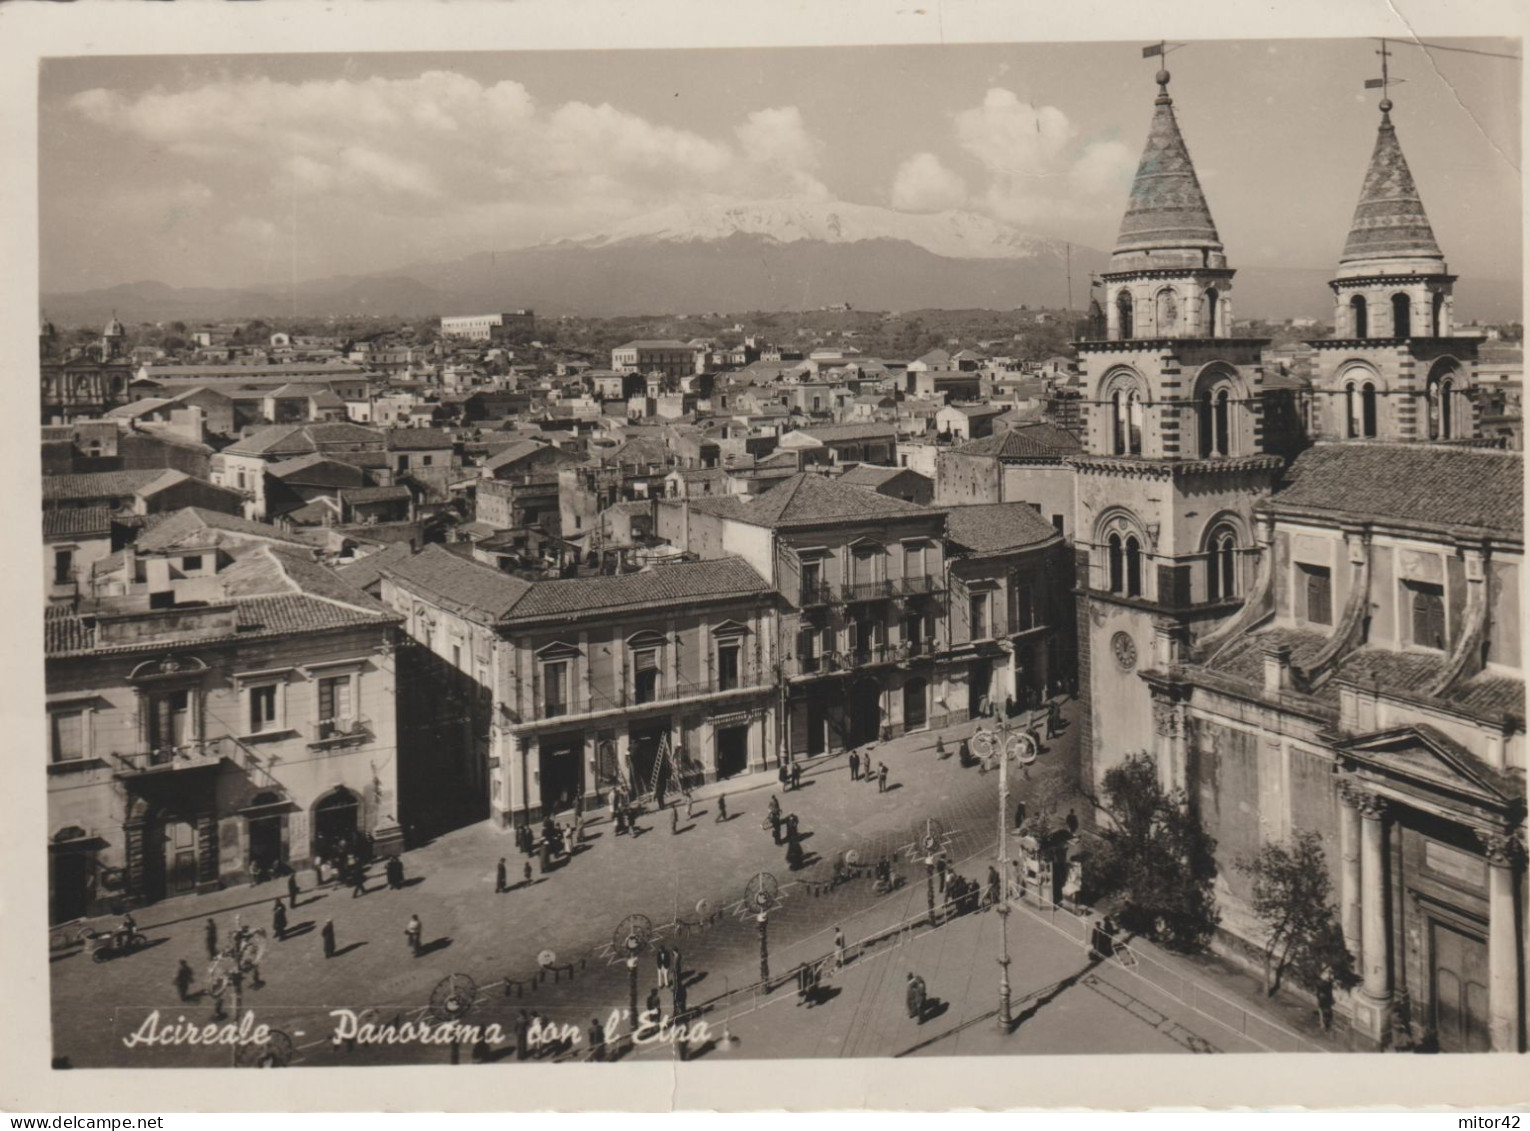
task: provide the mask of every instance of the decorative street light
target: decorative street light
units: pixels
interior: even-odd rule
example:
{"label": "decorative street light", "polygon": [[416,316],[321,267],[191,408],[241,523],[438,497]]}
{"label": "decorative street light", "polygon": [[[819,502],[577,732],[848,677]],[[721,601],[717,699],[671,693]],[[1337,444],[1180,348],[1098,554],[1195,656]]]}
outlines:
{"label": "decorative street light", "polygon": [[944,829],[940,822],[931,816],[915,824],[913,831],[913,844],[911,853],[916,859],[921,852],[926,869],[926,890],[929,919],[931,926],[937,925],[935,881],[938,855],[944,842]]}
{"label": "decorative street light", "polygon": [[641,915],[628,915],[618,926],[613,934],[612,943],[614,951],[624,955],[629,978],[629,1019],[632,1033],[636,1032],[639,1026],[638,987],[639,955],[646,949],[653,934],[652,922],[648,917]]}
{"label": "decorative street light", "polygon": [[771,991],[770,978],[767,925],[769,911],[778,905],[777,896],[779,886],[774,876],[766,872],[760,872],[750,879],[746,885],[744,896],[744,907],[754,913],[757,923],[760,947],[760,980],[765,994]]}
{"label": "decorative street light", "polygon": [[1006,1033],[1013,1027],[1009,966],[1011,961],[1008,948],[1007,921],[1010,910],[1007,897],[1008,873],[1007,835],[1008,789],[1007,766],[1012,758],[1022,765],[1028,765],[1035,760],[1037,752],[1035,743],[1025,731],[1012,730],[1006,717],[997,731],[980,729],[972,736],[971,747],[985,763],[996,762],[999,774],[998,833],[998,870],[1000,878],[1000,890],[996,908],[1000,918],[1000,934],[1001,950],[998,961],[1001,968],[999,1025]]}
{"label": "decorative street light", "polygon": [[[476,984],[469,976],[462,974],[452,974],[441,980],[433,989],[426,1010],[426,1016],[439,1023],[460,1022],[472,1009],[479,993]],[[460,1063],[460,1037],[455,1029],[450,1047],[451,1064],[456,1065]]]}

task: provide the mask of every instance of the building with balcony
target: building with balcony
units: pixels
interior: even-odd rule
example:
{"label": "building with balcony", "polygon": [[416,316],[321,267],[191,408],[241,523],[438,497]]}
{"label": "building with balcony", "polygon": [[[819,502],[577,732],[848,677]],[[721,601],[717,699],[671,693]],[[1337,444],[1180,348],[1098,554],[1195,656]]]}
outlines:
{"label": "building with balcony", "polygon": [[801,473],[750,499],[733,496],[661,501],[657,508],[657,534],[706,559],[737,554],[770,580],[782,597],[780,632],[786,720],[782,738],[790,755],[813,755],[944,722],[950,712],[937,701],[935,658],[945,627],[944,513],[811,473]]}
{"label": "building with balcony", "polygon": [[668,378],[676,379],[703,372],[708,350],[704,347],[674,340],[639,340],[626,343],[611,351],[611,370],[623,374],[635,373],[642,374],[659,373]]}
{"label": "building with balcony", "polygon": [[160,546],[113,554],[126,578],[108,595],[49,605],[45,618],[50,912],[55,923],[248,880],[253,867],[300,866],[349,844],[382,851],[398,843],[393,640],[397,617],[314,561],[312,552],[283,541],[189,527]]}
{"label": "building with balcony", "polygon": [[382,570],[382,600],[403,618],[416,645],[417,687],[445,689],[445,696],[432,691],[441,725],[458,727],[473,764],[451,780],[450,789],[483,788],[482,807],[503,827],[584,805],[604,804],[618,785],[636,795],[763,769],[776,755],[777,646],[775,593],[761,576],[740,558],[662,565],[637,574],[531,581],[458,556],[437,545]]}

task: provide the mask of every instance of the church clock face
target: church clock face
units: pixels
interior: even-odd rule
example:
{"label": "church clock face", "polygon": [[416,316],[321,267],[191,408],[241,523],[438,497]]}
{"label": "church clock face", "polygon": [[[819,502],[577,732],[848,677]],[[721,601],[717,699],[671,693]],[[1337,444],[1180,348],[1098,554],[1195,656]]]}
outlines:
{"label": "church clock face", "polygon": [[1123,631],[1115,634],[1112,639],[1111,644],[1113,652],[1118,663],[1123,669],[1129,671],[1135,668],[1138,657],[1135,642],[1129,634]]}

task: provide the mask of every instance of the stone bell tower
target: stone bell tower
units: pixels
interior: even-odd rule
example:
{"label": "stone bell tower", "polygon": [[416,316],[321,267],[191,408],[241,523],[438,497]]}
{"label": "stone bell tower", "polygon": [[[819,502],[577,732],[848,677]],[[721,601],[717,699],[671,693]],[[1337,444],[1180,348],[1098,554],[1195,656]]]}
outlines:
{"label": "stone bell tower", "polygon": [[1078,342],[1088,420],[1084,455],[1075,457],[1080,683],[1088,697],[1080,741],[1081,779],[1090,787],[1129,753],[1154,747],[1155,710],[1150,690],[1156,671],[1178,661],[1180,651],[1238,609],[1258,555],[1251,513],[1254,502],[1269,493],[1282,460],[1263,451],[1261,341],[1232,337],[1230,295],[1234,278],[1168,95],[1169,73],[1160,69],[1152,122],[1104,285],[1105,338]]}

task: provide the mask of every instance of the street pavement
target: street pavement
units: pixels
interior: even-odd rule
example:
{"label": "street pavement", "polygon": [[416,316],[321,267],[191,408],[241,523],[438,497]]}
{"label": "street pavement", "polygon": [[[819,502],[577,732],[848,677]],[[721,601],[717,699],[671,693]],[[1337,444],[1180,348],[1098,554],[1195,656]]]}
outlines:
{"label": "street pavement", "polygon": [[[996,1029],[998,916],[990,912],[961,916],[931,930],[916,832],[933,822],[956,870],[981,883],[994,854],[998,821],[996,775],[935,756],[936,733],[925,732],[876,745],[872,756],[889,767],[889,789],[851,779],[844,755],[818,762],[797,791],[782,793],[773,777],[720,784],[698,792],[692,819],[682,811],[674,834],[667,813],[645,815],[641,835],[616,837],[609,822],[589,827],[581,849],[547,875],[519,884],[523,862],[510,836],[479,823],[404,854],[406,887],[388,891],[376,866],[366,895],[331,886],[312,891],[308,872],[284,942],[270,941],[259,988],[244,988],[242,1007],[291,1036],[297,1064],[443,1063],[474,1052],[416,1043],[335,1045],[333,1009],[378,1022],[421,1019],[434,988],[448,975],[467,975],[478,989],[467,1024],[500,1026],[504,1040],[475,1051],[496,1063],[517,1063],[511,1035],[522,1009],[584,1032],[596,1018],[628,1033],[629,974],[612,938],[627,915],[647,915],[660,941],[682,953],[689,1009],[700,1009],[711,1033],[686,1050],[693,1056],[867,1056],[1029,1052],[1234,1050],[1235,1039],[1123,969],[1090,967],[1075,926],[1061,931],[1027,908],[1010,915],[1015,1012],[1027,1016],[1008,1037]],[[201,976],[207,967],[202,926],[212,916],[226,940],[238,915],[246,925],[271,928],[271,904],[286,887],[279,881],[157,903],[136,915],[151,947],[98,965],[75,948],[52,957],[53,1054],[73,1066],[210,1066],[230,1063],[228,1046],[123,1044],[156,1009],[165,1026],[179,1017],[203,1026],[214,1014],[208,997],[180,1004],[172,980],[181,957]],[[810,1009],[796,1005],[792,970],[829,954],[835,927],[843,929],[857,956],[825,982],[829,1000]],[[1066,728],[1025,774],[1011,772],[1011,798],[1048,790],[1072,762],[1072,702]],[[765,870],[781,889],[766,928],[773,988],[761,992],[759,927],[741,905],[747,880]],[[879,896],[868,877],[828,887],[834,860],[850,848],[866,863],[890,855],[907,883]],[[808,862],[794,874],[762,824],[771,795],[799,818]],[[903,1013],[903,980],[915,968],[946,1007],[919,1026]],[[620,1048],[633,1059],[680,1055],[672,1041]],[[422,919],[424,954],[412,958],[403,933],[411,913]],[[640,1005],[657,979],[651,953],[644,953],[638,971]],[[332,920],[339,952],[325,960],[318,929]],[[514,890],[495,894],[495,864],[504,855]],[[588,1048],[547,1045],[541,1057],[584,1056]],[[949,750],[974,727],[966,723],[939,734]],[[727,790],[729,822],[715,822],[717,792]],[[674,1009],[669,990],[661,994],[663,1013]]]}

